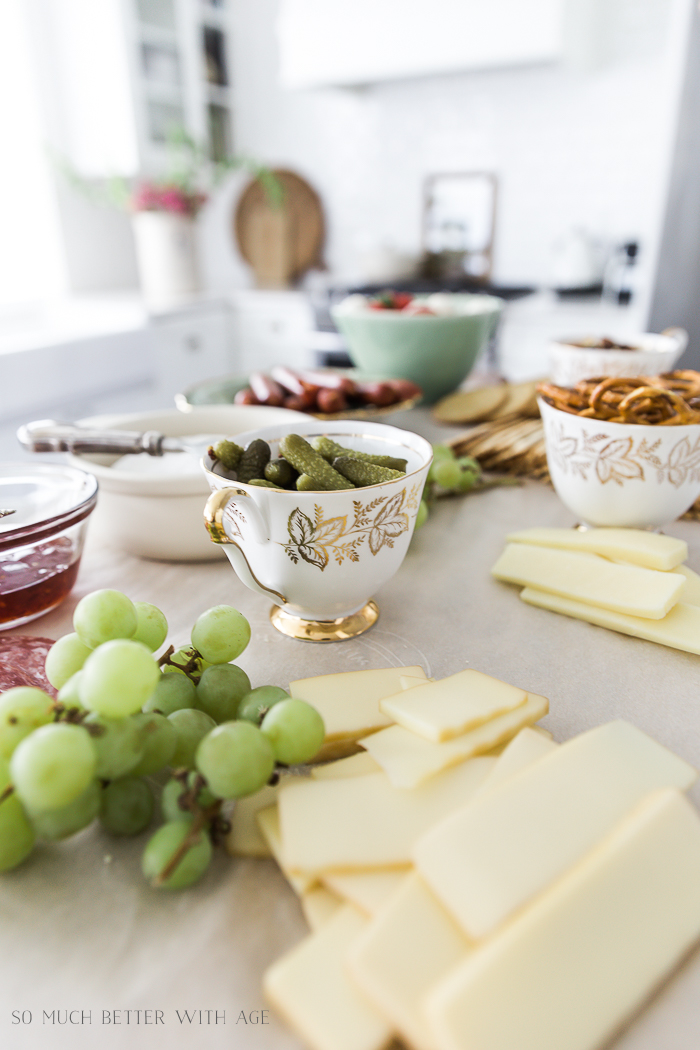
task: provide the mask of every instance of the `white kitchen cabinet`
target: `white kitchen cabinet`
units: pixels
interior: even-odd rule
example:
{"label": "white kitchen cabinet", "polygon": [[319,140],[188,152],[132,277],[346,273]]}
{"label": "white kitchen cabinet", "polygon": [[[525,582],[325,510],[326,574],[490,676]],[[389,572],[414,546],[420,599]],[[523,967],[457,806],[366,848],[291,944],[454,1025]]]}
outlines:
{"label": "white kitchen cabinet", "polygon": [[153,346],[156,390],[159,399],[163,404],[172,403],[175,394],[200,381],[231,373],[237,368],[234,350],[235,338],[232,309],[227,302],[222,301],[193,308],[189,311],[163,316],[152,321]]}
{"label": "white kitchen cabinet", "polygon": [[308,298],[303,292],[283,291],[246,290],[234,293],[232,298],[235,320],[234,324],[237,368],[243,373],[258,369],[265,370],[276,364],[287,364],[293,367],[307,367],[312,364],[312,350],[314,323],[313,312]]}

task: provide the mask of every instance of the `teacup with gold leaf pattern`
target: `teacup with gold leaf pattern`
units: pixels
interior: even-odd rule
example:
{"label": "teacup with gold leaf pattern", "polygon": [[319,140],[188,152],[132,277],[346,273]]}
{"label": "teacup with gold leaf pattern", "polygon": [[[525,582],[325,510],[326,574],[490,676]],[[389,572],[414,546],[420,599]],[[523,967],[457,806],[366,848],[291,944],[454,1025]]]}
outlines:
{"label": "teacup with gold leaf pattern", "polygon": [[371,596],[397,572],[408,550],[432,456],[431,444],[416,434],[387,425],[363,421],[321,421],[309,420],[275,425],[235,436],[236,443],[244,447],[257,438],[269,443],[273,458],[278,454],[279,442],[288,433],[298,433],[309,441],[323,434],[345,448],[407,460],[405,476],[365,487],[330,491],[278,490],[231,481],[214,471],[215,463],[208,455],[202,462],[212,493],[205,509],[205,521],[213,542],[221,543],[237,575],[246,586],[272,599],[271,621],[282,633],[307,640],[330,641],[353,637],[372,626],[380,614]]}

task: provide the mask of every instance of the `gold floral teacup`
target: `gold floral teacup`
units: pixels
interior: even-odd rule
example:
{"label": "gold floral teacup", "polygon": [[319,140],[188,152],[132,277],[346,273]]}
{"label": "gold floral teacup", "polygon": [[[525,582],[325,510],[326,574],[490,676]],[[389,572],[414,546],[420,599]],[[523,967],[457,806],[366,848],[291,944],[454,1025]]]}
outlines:
{"label": "gold floral teacup", "polygon": [[268,442],[275,458],[281,438],[292,431],[308,439],[324,434],[346,448],[407,459],[406,474],[400,478],[362,488],[328,491],[277,490],[234,482],[213,471],[214,462],[207,456],[202,462],[212,493],[205,509],[205,521],[213,542],[221,543],[235,571],[245,585],[273,600],[272,622],[283,634],[307,640],[330,641],[350,638],[370,628],[380,615],[371,595],[395,574],[407,553],[432,455],[431,445],[418,435],[382,424],[354,420],[326,422],[309,419],[303,422],[279,424],[235,436],[236,443],[245,446],[258,437]]}

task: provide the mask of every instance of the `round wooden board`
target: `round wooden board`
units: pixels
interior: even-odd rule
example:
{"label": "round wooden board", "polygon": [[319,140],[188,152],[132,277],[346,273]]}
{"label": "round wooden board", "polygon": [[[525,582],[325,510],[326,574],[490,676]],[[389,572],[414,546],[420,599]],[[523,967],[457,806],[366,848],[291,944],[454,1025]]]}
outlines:
{"label": "round wooden board", "polygon": [[236,243],[243,258],[254,270],[258,285],[265,287],[286,287],[311,267],[322,265],[322,249],[324,237],[324,219],[320,198],[314,189],[300,176],[289,170],[275,168],[272,173],[282,187],[282,200],[279,206],[271,203],[261,182],[255,179],[251,180],[239,198],[233,220],[233,229]]}
{"label": "round wooden board", "polygon": [[458,391],[447,396],[437,403],[433,410],[434,417],[440,422],[447,424],[459,424],[484,420],[497,411],[508,397],[509,385],[504,383],[496,386],[482,387],[467,391]]}

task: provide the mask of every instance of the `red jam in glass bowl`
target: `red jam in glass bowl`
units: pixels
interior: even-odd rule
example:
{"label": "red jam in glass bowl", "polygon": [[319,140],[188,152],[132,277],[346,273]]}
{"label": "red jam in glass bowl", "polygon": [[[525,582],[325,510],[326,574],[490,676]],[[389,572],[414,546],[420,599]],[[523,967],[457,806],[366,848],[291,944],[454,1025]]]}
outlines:
{"label": "red jam in glass bowl", "polygon": [[67,597],[76,579],[84,542],[88,518],[97,501],[97,480],[90,474],[69,466],[25,463],[0,463],[0,631],[29,622],[52,609]]}

